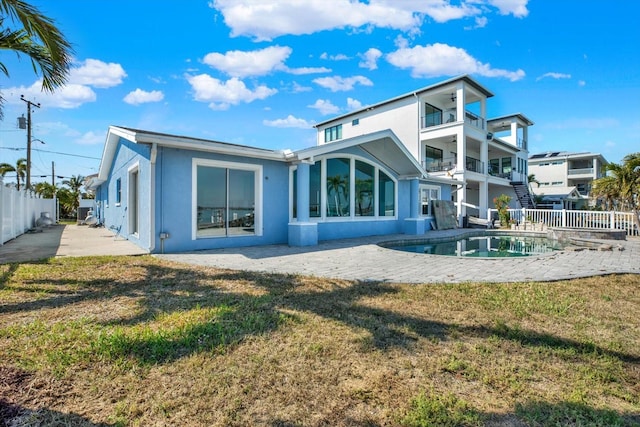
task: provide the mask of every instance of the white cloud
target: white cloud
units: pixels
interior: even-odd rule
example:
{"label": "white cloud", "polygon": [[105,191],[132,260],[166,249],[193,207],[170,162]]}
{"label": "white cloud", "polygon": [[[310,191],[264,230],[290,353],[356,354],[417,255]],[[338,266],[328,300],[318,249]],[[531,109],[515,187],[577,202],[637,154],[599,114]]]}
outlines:
{"label": "white cloud", "polygon": [[579,86],[582,87],[586,85],[586,81],[582,80],[581,79],[578,83]]}
{"label": "white cloud", "polygon": [[299,68],[286,68],[282,71],[286,71],[288,73],[296,75],[315,74],[328,73],[332,71],[331,69],[323,67],[301,67]]}
{"label": "white cloud", "polygon": [[516,17],[523,18],[527,16],[529,12],[527,8],[528,0],[489,0],[489,3],[499,9],[500,14],[505,15],[511,14]]}
{"label": "white cloud", "polygon": [[526,74],[522,69],[514,71],[493,68],[487,63],[482,63],[471,56],[463,49],[439,43],[423,46],[408,47],[404,40],[399,40],[399,49],[386,55],[387,61],[398,68],[411,69],[411,75],[416,78],[427,77],[452,76],[462,74],[476,74],[488,77],[503,77],[513,81],[521,80]]}
{"label": "white cloud", "polygon": [[320,59],[326,60],[339,61],[349,60],[351,58],[344,54],[329,55],[327,52],[323,52],[320,56]]}
{"label": "white cloud", "polygon": [[223,15],[225,23],[230,27],[232,36],[248,36],[260,41],[266,41],[285,34],[297,35],[310,34],[325,30],[362,27],[367,26],[390,28],[408,31],[419,27],[422,19],[417,13],[400,8],[394,3],[376,0],[366,3],[349,0],[331,0],[331,7],[327,7],[327,0],[307,0],[303,2],[296,0],[267,0],[239,2],[235,0],[213,0],[210,5]]}
{"label": "white cloud", "polygon": [[231,76],[240,78],[252,76],[261,76],[266,75],[274,71],[281,71],[296,75],[324,73],[331,72],[331,69],[323,67],[310,67],[290,68],[285,65],[285,62],[292,53],[291,47],[272,46],[267,48],[253,51],[229,51],[223,54],[214,52],[207,54],[203,59],[204,63]]}
{"label": "white cloud", "polygon": [[309,105],[308,107],[318,110],[322,115],[336,114],[340,111],[339,107],[332,104],[330,100],[317,99],[313,105]]}
{"label": "white cloud", "polygon": [[373,86],[373,83],[367,78],[363,76],[356,76],[344,78],[339,76],[329,77],[317,78],[312,81],[320,86],[331,90],[332,92],[353,90],[354,86],[358,84],[365,86]]}
{"label": "white cloud", "polygon": [[303,86],[297,83],[298,82],[293,82],[292,87],[292,92],[295,93],[308,92],[313,90],[313,88],[308,86]]}
{"label": "white cloud", "polygon": [[[527,0],[476,0],[460,1],[458,5],[449,0],[399,0],[331,0],[331,7],[327,7],[327,0],[259,0],[239,2],[235,0],[212,0],[209,5],[223,15],[225,24],[229,26],[233,37],[242,36],[252,37],[257,41],[268,41],[283,35],[293,35],[312,34],[321,31],[346,28],[371,30],[375,28],[389,28],[410,33],[418,33],[426,17],[440,23],[477,16],[494,12],[496,8],[500,14],[523,18],[528,15]],[[475,21],[478,27],[483,26],[487,21]]]}
{"label": "white cloud", "polygon": [[475,24],[476,25],[472,26],[465,27],[465,30],[470,30],[487,27],[486,26],[488,22],[488,18],[484,16],[477,16],[475,19]]}
{"label": "white cloud", "polygon": [[275,70],[286,68],[284,64],[285,60],[289,57],[292,51],[291,47],[272,46],[264,49],[251,51],[229,51],[223,54],[215,52],[207,54],[203,59],[204,63],[214,68],[224,72],[234,77],[260,76],[265,75]]}
{"label": "white cloud", "polygon": [[382,52],[375,48],[370,48],[363,54],[358,55],[363,59],[358,65],[363,68],[370,70],[374,70],[378,68],[377,64],[377,60],[382,56]]}
{"label": "white cloud", "polygon": [[158,102],[164,100],[164,94],[160,91],[155,90],[150,92],[145,91],[138,88],[136,90],[129,93],[125,96],[123,100],[127,103],[133,105],[138,105],[143,103]]}
{"label": "white cloud", "polygon": [[537,78],[536,77],[536,81],[539,81],[545,78],[560,79],[570,79],[572,75],[568,74],[553,72],[548,72]]}
{"label": "white cloud", "polygon": [[347,107],[349,111],[353,111],[356,110],[361,109],[363,105],[362,104],[361,102],[355,99],[351,98],[347,98]]}
{"label": "white cloud", "polygon": [[85,133],[73,141],[78,144],[85,145],[95,145],[104,143],[106,136],[106,132],[96,132],[90,131]]}
{"label": "white cloud", "polygon": [[237,105],[241,103],[249,103],[259,99],[264,99],[277,93],[277,90],[269,88],[263,85],[257,87],[253,90],[249,89],[242,81],[235,77],[225,82],[214,78],[206,74],[201,74],[194,76],[187,75],[186,78],[194,92],[194,100],[202,102],[210,102],[209,107],[218,110],[223,110],[227,109],[232,105]]}
{"label": "white cloud", "polygon": [[13,92],[23,94],[25,98],[34,100],[44,106],[48,107],[70,109],[76,108],[87,102],[94,102],[97,97],[94,91],[87,86],[75,84],[68,84],[62,87],[57,88],[54,93],[46,92],[42,91],[42,80],[38,80],[29,87],[20,86],[6,89],[7,93]]}
{"label": "white cloud", "polygon": [[312,127],[313,123],[307,122],[306,120],[297,118],[289,114],[285,119],[268,120],[264,120],[263,124],[267,126],[281,128],[299,128],[308,129]]}
{"label": "white cloud", "polygon": [[120,85],[127,75],[121,65],[116,63],[108,63],[95,59],[87,59],[83,62],[79,62],[77,67],[71,69],[69,75],[69,84],[85,85],[100,88],[107,88]]}

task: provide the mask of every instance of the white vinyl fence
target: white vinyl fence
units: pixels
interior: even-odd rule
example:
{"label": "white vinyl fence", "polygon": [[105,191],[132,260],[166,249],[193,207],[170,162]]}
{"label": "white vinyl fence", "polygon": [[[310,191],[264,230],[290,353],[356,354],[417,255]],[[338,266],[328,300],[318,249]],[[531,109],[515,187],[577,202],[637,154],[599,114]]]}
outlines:
{"label": "white vinyl fence", "polygon": [[[509,209],[510,218],[520,223],[526,220],[535,223],[542,223],[549,227],[600,229],[625,230],[627,236],[638,236],[638,231],[635,225],[632,212],[602,211],[568,210],[528,209]],[[489,218],[497,217],[497,209],[488,209]]]}
{"label": "white vinyl fence", "polygon": [[19,191],[12,187],[4,186],[0,177],[0,246],[6,242],[19,236],[36,226],[36,220],[44,213],[48,214],[55,221],[56,206],[55,199],[43,199],[29,191],[20,190]]}

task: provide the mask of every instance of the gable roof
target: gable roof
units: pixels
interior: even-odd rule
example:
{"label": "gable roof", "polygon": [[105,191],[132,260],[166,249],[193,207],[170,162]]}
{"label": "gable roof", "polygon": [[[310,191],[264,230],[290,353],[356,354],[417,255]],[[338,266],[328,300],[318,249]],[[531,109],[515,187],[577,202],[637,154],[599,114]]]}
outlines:
{"label": "gable roof", "polygon": [[168,134],[118,126],[110,126],[106,139],[98,174],[91,182],[91,187],[94,188],[104,182],[108,177],[118,145],[119,139],[123,138],[137,144],[144,144],[217,153],[280,161],[286,161],[285,152],[222,142],[197,138]]}
{"label": "gable roof", "polygon": [[431,181],[443,183],[452,184],[452,180],[441,177],[433,176],[428,175],[413,156],[400,141],[393,131],[388,129],[375,132],[317,146],[297,151],[293,153],[295,160],[300,161],[313,161],[314,157],[327,154],[348,148],[358,146],[363,150],[375,158],[378,163],[393,171],[401,178],[409,178],[414,177],[427,178]]}

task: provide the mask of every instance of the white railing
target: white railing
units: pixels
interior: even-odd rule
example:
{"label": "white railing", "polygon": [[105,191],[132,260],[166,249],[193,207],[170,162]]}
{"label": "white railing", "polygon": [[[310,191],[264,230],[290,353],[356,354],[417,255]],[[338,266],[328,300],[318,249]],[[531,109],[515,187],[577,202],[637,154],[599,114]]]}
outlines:
{"label": "white railing", "polygon": [[591,168],[579,168],[577,169],[568,169],[568,175],[582,175],[584,174],[589,175],[593,175],[595,169]]}
{"label": "white railing", "polygon": [[[548,227],[602,229],[625,230],[627,236],[638,236],[632,212],[602,211],[566,210],[534,209],[509,209],[510,218],[519,223],[526,221],[539,224],[544,224]],[[488,218],[493,218],[497,216],[497,209],[488,209]]]}
{"label": "white railing", "polygon": [[36,195],[30,191],[21,190],[19,191],[12,187],[4,186],[0,177],[0,246],[6,242],[17,237],[36,226],[36,221],[44,211],[52,217],[55,215],[55,199],[43,199]]}

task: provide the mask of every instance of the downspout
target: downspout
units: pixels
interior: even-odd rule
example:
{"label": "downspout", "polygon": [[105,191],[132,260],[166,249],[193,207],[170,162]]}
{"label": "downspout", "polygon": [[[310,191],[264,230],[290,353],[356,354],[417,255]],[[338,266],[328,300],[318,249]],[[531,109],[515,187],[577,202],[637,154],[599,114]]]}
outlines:
{"label": "downspout", "polygon": [[150,239],[149,252],[153,253],[155,249],[155,185],[156,179],[155,175],[156,171],[157,147],[157,143],[153,143],[151,147],[150,160],[150,183],[149,206],[149,215]]}

